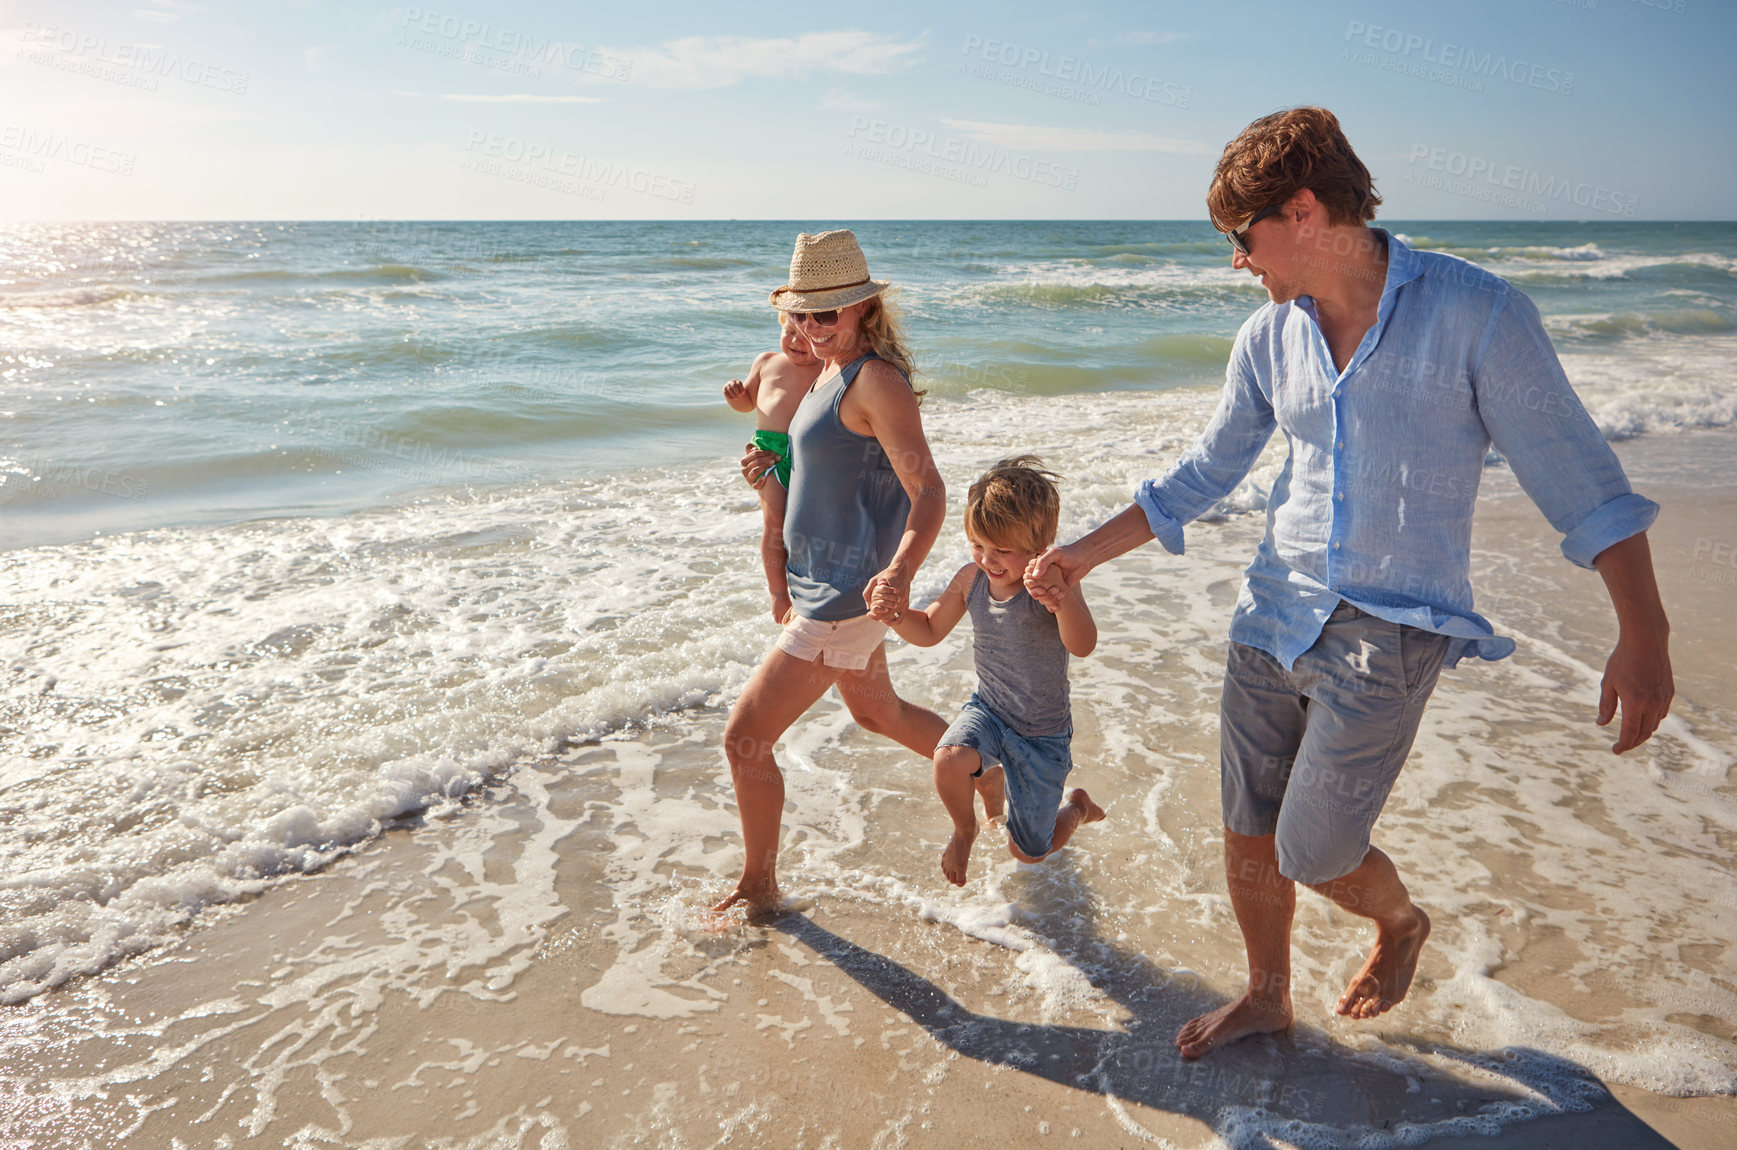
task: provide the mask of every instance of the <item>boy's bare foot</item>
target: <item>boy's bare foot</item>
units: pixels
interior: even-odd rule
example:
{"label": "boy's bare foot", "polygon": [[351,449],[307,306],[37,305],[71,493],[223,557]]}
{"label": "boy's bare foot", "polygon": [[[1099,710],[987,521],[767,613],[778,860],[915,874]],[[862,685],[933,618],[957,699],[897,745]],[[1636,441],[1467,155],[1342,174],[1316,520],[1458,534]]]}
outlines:
{"label": "boy's bare foot", "polygon": [[1275,1001],[1255,998],[1252,993],[1245,993],[1241,998],[1186,1023],[1177,1036],[1176,1044],[1184,1059],[1197,1059],[1211,1050],[1250,1035],[1283,1031],[1290,1027],[1292,1019],[1291,1005],[1288,996]]}
{"label": "boy's bare foot", "polygon": [[1068,794],[1067,802],[1080,810],[1080,823],[1091,823],[1105,819],[1106,813],[1103,808],[1094,802],[1083,788],[1076,788]]}
{"label": "boy's bare foot", "polygon": [[1005,818],[1005,771],[1001,766],[987,767],[974,781],[975,788],[983,803],[987,821]]}
{"label": "boy's bare foot", "polygon": [[974,825],[967,829],[956,825],[954,832],[941,858],[941,868],[948,881],[954,885],[963,887],[966,882],[969,856],[979,829]]}
{"label": "boy's bare foot", "polygon": [[1378,936],[1370,956],[1363,968],[1351,981],[1336,1005],[1336,1012],[1343,1016],[1360,1019],[1372,1018],[1391,1009],[1404,999],[1412,982],[1421,949],[1430,932],[1431,926],[1427,915],[1415,905],[1411,908],[1415,917],[1399,929],[1378,928]]}

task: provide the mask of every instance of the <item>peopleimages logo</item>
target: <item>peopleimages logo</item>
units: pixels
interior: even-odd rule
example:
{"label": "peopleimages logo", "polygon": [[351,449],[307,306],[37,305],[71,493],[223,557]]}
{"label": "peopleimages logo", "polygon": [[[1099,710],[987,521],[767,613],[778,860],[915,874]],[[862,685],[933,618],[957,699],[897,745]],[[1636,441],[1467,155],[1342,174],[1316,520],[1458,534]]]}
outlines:
{"label": "peopleimages logo", "polygon": [[[176,79],[192,84],[238,95],[246,94],[250,77],[249,73],[188,57],[155,45],[110,42],[106,36],[26,21],[19,35],[25,42],[57,49],[66,56],[80,57],[93,66],[107,65],[139,72],[141,82],[158,77]],[[47,62],[30,57],[29,63]]]}
{"label": "peopleimages logo", "polygon": [[[1487,158],[1413,142],[1406,181],[1480,199],[1541,212],[1552,202],[1561,201],[1581,208],[1632,219],[1638,215],[1638,198],[1597,185],[1546,175],[1538,171],[1510,164],[1504,166]],[[1441,175],[1426,179],[1417,169]],[[1513,194],[1498,197],[1497,192]]]}
{"label": "peopleimages logo", "polygon": [[956,179],[983,187],[982,173],[1005,175],[1068,190],[1076,189],[1080,170],[960,137],[944,136],[858,115],[852,119],[850,137],[864,142],[846,150],[860,157],[901,166],[914,166],[906,161],[916,158],[923,165],[948,165],[946,170],[961,173]]}
{"label": "peopleimages logo", "polygon": [[1387,53],[1387,60],[1347,48],[1342,57],[1392,70],[1411,72],[1425,78],[1439,80],[1452,86],[1482,88],[1474,77],[1508,82],[1566,96],[1572,94],[1575,76],[1573,72],[1491,52],[1480,53],[1469,46],[1413,34],[1351,19],[1344,39],[1355,46]]}
{"label": "peopleimages logo", "polygon": [[[1109,66],[1098,66],[1089,61],[1060,54],[1052,61],[1049,51],[976,35],[966,35],[960,54],[1011,69],[1033,71],[1062,85],[1076,85],[1081,89],[1117,94],[1183,108],[1189,107],[1193,89],[1143,74]],[[997,79],[985,74],[979,78]]]}

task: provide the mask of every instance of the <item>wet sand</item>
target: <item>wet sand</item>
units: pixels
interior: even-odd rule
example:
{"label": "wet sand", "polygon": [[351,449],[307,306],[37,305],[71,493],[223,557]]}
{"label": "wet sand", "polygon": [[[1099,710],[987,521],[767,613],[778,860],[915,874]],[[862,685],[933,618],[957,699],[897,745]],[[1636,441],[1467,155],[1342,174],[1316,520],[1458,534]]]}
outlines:
{"label": "wet sand", "polygon": [[[516,768],[461,806],[399,826],[321,873],[287,880],[248,903],[207,911],[180,941],[0,1013],[0,1146],[452,1147],[1029,1145],[1618,1147],[1731,1145],[1737,1114],[1731,1095],[1677,1098],[1643,1087],[1655,1047],[1660,1091],[1690,1062],[1704,1081],[1737,1085],[1731,829],[1721,821],[1733,790],[1694,755],[1733,748],[1737,569],[1715,561],[1737,543],[1737,478],[1700,482],[1737,439],[1723,433],[1620,448],[1638,486],[1666,506],[1651,540],[1672,620],[1683,732],[1622,760],[1599,756],[1584,668],[1600,663],[1615,630],[1596,575],[1569,568],[1535,510],[1492,473],[1475,540],[1480,610],[1536,641],[1507,665],[1448,674],[1378,835],[1438,921],[1410,1001],[1373,1023],[1336,1019],[1330,1004],[1367,949],[1369,931],[1306,893],[1299,898],[1297,1023],[1287,1036],[1250,1040],[1189,1065],[1171,1044],[1181,1022],[1226,1000],[1239,980],[1238,944],[1218,868],[1215,674],[1237,573],[1260,529],[1256,515],[1195,529],[1186,563],[1143,552],[1093,590],[1105,642],[1078,670],[1080,779],[1111,812],[1046,865],[1018,866],[984,836],[965,892],[947,891],[934,862],[947,835],[922,762],[850,728],[836,704],[822,703],[789,746],[784,882],[803,908],[762,926],[705,914],[739,860],[739,836],[717,750],[724,711],[713,706]],[[1699,908],[1663,907],[1610,863],[1543,847],[1597,831],[1637,854],[1636,867],[1700,867]],[[1637,793],[1704,812],[1704,838],[1645,839],[1618,809]],[[895,652],[895,681],[944,697],[968,670],[968,654],[952,643],[932,653]],[[1534,755],[1537,769],[1452,782],[1456,754],[1481,770]],[[1637,938],[1666,966],[1617,970],[1607,959]],[[1545,767],[1585,786],[1538,790]],[[1124,703],[1149,717],[1131,728]]]}

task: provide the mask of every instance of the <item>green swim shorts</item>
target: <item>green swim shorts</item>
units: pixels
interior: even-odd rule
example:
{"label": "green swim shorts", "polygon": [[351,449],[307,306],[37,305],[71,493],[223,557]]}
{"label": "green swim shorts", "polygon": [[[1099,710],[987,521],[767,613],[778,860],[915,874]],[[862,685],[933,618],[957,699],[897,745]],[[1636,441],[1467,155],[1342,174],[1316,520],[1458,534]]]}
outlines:
{"label": "green swim shorts", "polygon": [[781,485],[788,490],[791,472],[790,441],[788,433],[765,430],[757,430],[754,434],[753,446],[774,453],[777,457],[777,461],[771,470]]}

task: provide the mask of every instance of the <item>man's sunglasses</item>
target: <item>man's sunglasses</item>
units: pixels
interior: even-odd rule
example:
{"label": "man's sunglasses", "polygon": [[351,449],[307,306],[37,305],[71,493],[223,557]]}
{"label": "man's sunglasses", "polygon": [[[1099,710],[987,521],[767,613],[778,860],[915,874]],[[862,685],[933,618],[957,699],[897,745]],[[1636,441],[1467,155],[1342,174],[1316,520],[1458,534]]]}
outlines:
{"label": "man's sunglasses", "polygon": [[811,320],[820,327],[832,327],[838,323],[840,312],[836,309],[822,311],[808,312],[789,312],[793,323],[800,327],[804,320]]}
{"label": "man's sunglasses", "polygon": [[1281,202],[1268,205],[1259,211],[1240,227],[1224,234],[1235,251],[1246,257],[1250,254],[1243,237],[1254,224],[1279,212],[1283,206]]}

